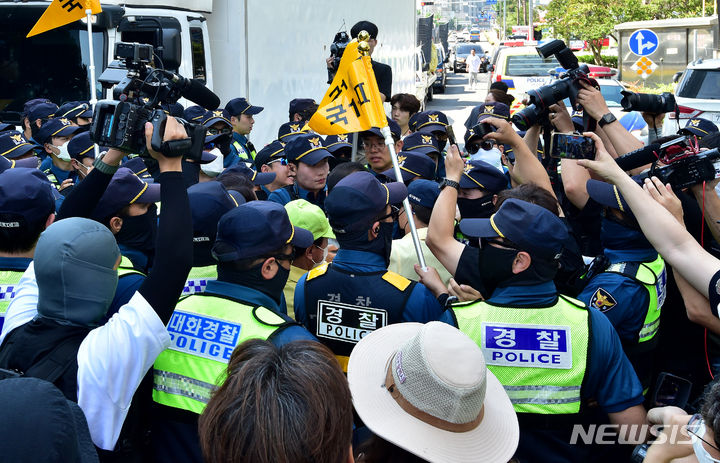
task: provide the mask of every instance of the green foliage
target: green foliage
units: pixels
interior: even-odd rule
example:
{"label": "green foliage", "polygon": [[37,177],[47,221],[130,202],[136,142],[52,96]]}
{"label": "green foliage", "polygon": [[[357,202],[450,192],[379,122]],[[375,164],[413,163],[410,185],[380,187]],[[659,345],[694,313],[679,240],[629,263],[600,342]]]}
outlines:
{"label": "green foliage", "polygon": [[[602,65],[617,68],[618,62],[618,58],[617,56],[602,54],[601,57]],[[584,63],[592,64],[596,64],[594,55],[589,54],[582,55],[576,55],[579,62]]]}
{"label": "green foliage", "polygon": [[657,84],[653,86],[645,86],[645,81],[637,80],[639,81],[627,82],[623,83],[626,89],[633,92],[640,93],[659,94],[667,92],[674,94],[676,83],[661,84]]}

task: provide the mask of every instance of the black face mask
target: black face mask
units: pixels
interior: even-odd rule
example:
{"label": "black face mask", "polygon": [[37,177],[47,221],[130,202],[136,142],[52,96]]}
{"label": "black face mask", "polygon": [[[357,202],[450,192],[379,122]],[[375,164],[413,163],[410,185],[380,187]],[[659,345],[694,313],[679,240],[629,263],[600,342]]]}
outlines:
{"label": "black face mask", "polygon": [[226,135],[223,135],[214,140],[214,144],[220,151],[226,157],[230,152],[230,147],[232,138],[230,134]]}
{"label": "black face mask", "polygon": [[512,270],[512,265],[519,251],[511,249],[503,249],[490,245],[487,241],[483,241],[480,251],[479,270],[482,281],[485,286],[486,291],[484,295],[486,298],[490,297],[497,287],[501,285],[515,276]]}
{"label": "black face mask", "polygon": [[442,152],[445,148],[447,144],[447,139],[442,140],[438,139],[438,144],[440,152]]}
{"label": "black face mask", "polygon": [[123,222],[120,230],[116,235],[116,239],[117,243],[147,253],[154,250],[157,233],[157,207],[153,204],[146,213],[138,216],[130,216],[122,217]]}
{"label": "black face mask", "polygon": [[262,275],[261,269],[265,261],[247,270],[241,271],[234,271],[223,266],[218,266],[218,280],[237,284],[260,291],[273,299],[279,306],[283,291],[289,276],[290,270],[283,267],[278,260],[276,262],[278,269],[275,276],[271,279],[265,279]]}
{"label": "black face mask", "polygon": [[460,198],[457,199],[457,204],[462,218],[488,218],[494,213],[493,195],[491,194],[476,199]]}
{"label": "black face mask", "polygon": [[380,222],[379,225],[378,237],[369,243],[368,250],[374,252],[383,256],[386,266],[388,266],[390,262],[390,258],[393,236],[393,222]]}

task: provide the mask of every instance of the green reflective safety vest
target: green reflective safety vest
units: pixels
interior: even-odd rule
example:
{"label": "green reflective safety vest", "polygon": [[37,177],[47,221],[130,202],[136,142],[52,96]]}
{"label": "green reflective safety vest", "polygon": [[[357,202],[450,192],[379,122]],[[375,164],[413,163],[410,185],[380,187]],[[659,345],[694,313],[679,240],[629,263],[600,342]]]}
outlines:
{"label": "green reflective safety vest", "polygon": [[571,414],[580,412],[581,398],[581,389],[587,366],[590,331],[590,321],[588,309],[582,302],[560,295],[554,306],[539,308],[522,308],[498,306],[482,301],[453,305],[452,309],[460,330],[472,338],[482,350],[488,367],[504,387],[517,413],[552,414]]}
{"label": "green reflective safety vest", "polygon": [[253,162],[256,156],[256,151],[253,149],[247,149],[244,147],[237,141],[233,141],[233,145],[236,150],[238,157],[242,160]]}
{"label": "green reflective safety vest", "polygon": [[6,311],[16,294],[17,288],[24,271],[20,270],[0,270],[0,329],[2,328]]}
{"label": "green reflective safety vest", "polygon": [[52,172],[50,168],[47,169],[42,172],[46,175],[46,176],[51,184],[57,189],[61,183],[62,182],[59,182],[56,176]]}
{"label": "green reflective safety vest", "polygon": [[667,292],[667,272],[664,260],[660,255],[652,262],[624,262],[612,264],[607,268],[606,272],[611,273],[616,273],[630,278],[643,285],[648,292],[649,296],[649,302],[643,324],[638,335],[638,342],[641,343],[649,341],[655,337],[659,329],[661,309],[664,303]]}
{"label": "green reflective safety vest", "polygon": [[118,268],[118,277],[120,278],[127,275],[135,274],[143,276],[147,276],[144,273],[134,268],[133,264],[127,256],[122,256],[120,265]]}
{"label": "green reflective safety vest", "polygon": [[198,294],[182,299],[176,306],[167,327],[171,340],[171,345],[159,355],[154,365],[153,400],[157,403],[201,414],[215,389],[224,381],[228,362],[235,347],[248,339],[268,339],[272,333],[288,323],[281,316],[266,308],[224,297],[204,294]]}
{"label": "green reflective safety vest", "polygon": [[187,278],[185,285],[182,292],[181,297],[204,292],[206,288],[208,281],[215,280],[217,279],[217,265],[209,265],[211,266],[196,267],[192,267]]}

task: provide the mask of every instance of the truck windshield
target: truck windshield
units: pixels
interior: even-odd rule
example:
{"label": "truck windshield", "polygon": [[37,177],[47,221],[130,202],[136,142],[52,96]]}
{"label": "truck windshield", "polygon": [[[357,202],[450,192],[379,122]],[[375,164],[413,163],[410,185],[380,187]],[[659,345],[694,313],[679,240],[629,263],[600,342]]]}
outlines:
{"label": "truck windshield", "polygon": [[[77,100],[89,100],[89,51],[87,33],[80,23],[58,28],[27,39],[25,37],[37,20],[37,11],[20,11],[16,10],[1,20],[0,35],[0,120],[5,122],[19,124],[21,112],[25,101],[35,98],[47,98],[59,105],[66,101]],[[104,58],[105,49],[103,32],[93,32],[93,37],[96,71],[98,77],[106,65]],[[98,97],[102,96],[98,85]]]}
{"label": "truck windshield", "polygon": [[700,69],[688,69],[676,92],[677,96],[682,97],[704,99],[720,99],[720,70]]}

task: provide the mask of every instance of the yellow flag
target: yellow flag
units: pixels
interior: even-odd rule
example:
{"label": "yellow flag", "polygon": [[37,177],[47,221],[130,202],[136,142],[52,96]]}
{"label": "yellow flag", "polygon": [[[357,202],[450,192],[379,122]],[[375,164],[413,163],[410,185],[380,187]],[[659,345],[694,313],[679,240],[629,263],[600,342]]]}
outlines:
{"label": "yellow flag", "polygon": [[387,119],[383,109],[381,98],[369,56],[362,56],[358,50],[358,41],[352,41],[347,46],[340,61],[339,68],[327,92],[319,105],[318,109],[309,122],[310,128],[321,135],[336,135],[367,130],[372,127],[377,127],[381,128],[387,126]]}
{"label": "yellow flag", "polygon": [[91,9],[93,14],[101,13],[100,0],[53,0],[29,33],[26,37],[27,38],[76,21],[86,16],[85,9]]}

